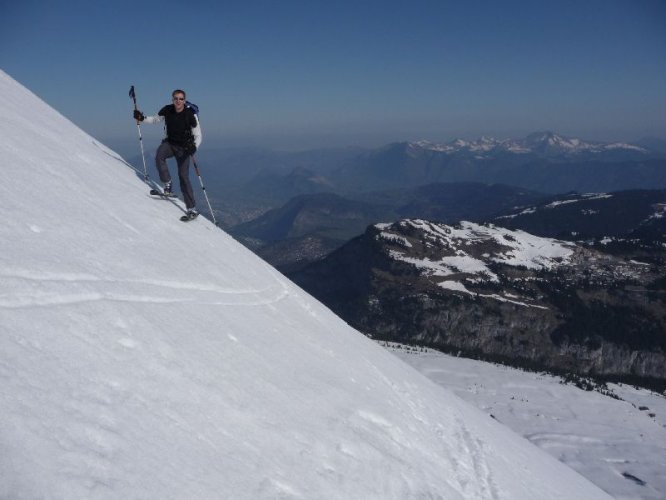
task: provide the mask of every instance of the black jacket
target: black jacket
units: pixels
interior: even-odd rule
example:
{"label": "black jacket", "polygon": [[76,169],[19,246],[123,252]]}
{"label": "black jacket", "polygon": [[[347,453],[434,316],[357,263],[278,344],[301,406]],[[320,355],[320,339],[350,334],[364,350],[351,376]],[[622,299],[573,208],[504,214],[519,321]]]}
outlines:
{"label": "black jacket", "polygon": [[168,142],[175,145],[183,146],[193,141],[192,129],[198,125],[196,118],[192,109],[185,107],[182,112],[177,113],[173,104],[164,106],[157,115],[164,117],[166,125],[166,133]]}

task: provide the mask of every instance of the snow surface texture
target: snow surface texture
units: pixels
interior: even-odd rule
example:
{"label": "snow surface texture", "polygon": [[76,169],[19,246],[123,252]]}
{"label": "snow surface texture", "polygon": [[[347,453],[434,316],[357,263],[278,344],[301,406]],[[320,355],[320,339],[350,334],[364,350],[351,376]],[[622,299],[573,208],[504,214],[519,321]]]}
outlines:
{"label": "snow surface texture", "polygon": [[443,354],[434,351],[420,352],[395,344],[390,344],[391,351],[434,381],[491,415],[558,459],[575,469],[616,498],[629,499],[666,499],[666,397],[644,390],[622,385],[609,384],[609,389],[622,399],[617,400],[596,392],[587,392],[572,385],[564,385],[555,377]]}
{"label": "snow surface texture", "polygon": [[7,174],[0,188],[0,481],[0,499],[44,498],[313,499],[591,499],[607,497],[596,486],[491,418],[441,388],[350,327],[206,219],[180,223],[182,206],[147,195],[148,188],[122,160],[0,71],[0,92],[5,99],[0,156]]}

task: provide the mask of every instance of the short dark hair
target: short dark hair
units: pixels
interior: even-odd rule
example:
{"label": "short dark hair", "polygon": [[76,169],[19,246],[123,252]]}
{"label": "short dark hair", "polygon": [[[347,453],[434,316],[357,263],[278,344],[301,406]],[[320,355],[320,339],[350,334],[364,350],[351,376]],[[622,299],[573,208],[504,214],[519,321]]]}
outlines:
{"label": "short dark hair", "polygon": [[181,94],[186,98],[186,92],[180,89],[177,89],[172,92],[172,97],[175,97],[176,94]]}

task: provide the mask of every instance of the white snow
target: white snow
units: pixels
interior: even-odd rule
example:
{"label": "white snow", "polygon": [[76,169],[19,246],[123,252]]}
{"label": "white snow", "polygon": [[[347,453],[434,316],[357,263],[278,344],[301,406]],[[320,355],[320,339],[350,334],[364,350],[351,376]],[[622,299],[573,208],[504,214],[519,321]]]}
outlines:
{"label": "white snow", "polygon": [[488,276],[491,281],[498,281],[497,276],[489,270],[484,262],[465,254],[466,255],[460,255],[444,257],[440,261],[445,267],[453,269],[458,272],[473,274],[484,274]]}
{"label": "white snow", "polygon": [[[662,499],[666,497],[666,397],[643,389],[635,389],[629,386],[609,384],[609,389],[623,400],[617,400],[596,392],[587,392],[572,385],[564,385],[555,377],[447,355],[432,351],[425,352],[411,351],[402,346],[392,345],[391,350],[402,359],[442,386],[450,390],[519,433],[544,450],[576,470],[616,498],[629,499]],[[646,483],[639,485],[631,476]]]}
{"label": "white snow", "polygon": [[504,296],[496,294],[477,294],[481,297],[489,298],[503,302],[511,303],[517,305],[525,307],[530,307],[540,309],[548,309],[548,307],[542,306],[535,304],[529,304],[525,302],[512,299],[509,294],[504,295]]}
{"label": "white snow", "polygon": [[[600,200],[613,197],[613,194],[599,193],[587,193],[579,196],[581,198],[573,198],[566,200],[562,200],[554,201],[542,207],[531,207],[524,209],[520,212],[510,215],[503,215],[496,218],[501,219],[512,219],[521,215],[529,215],[535,213],[541,209],[549,210],[563,205],[568,205],[582,201],[593,200]],[[580,211],[584,215],[592,215],[600,212],[597,210],[589,209],[585,209]]]}
{"label": "white snow", "polygon": [[452,291],[456,291],[464,293],[469,295],[473,295],[473,292],[469,291],[463,284],[457,281],[449,280],[438,283],[438,286]]}
{"label": "white snow", "polygon": [[[454,251],[455,255],[445,256],[436,261],[428,258],[413,258],[398,250],[392,250],[388,253],[393,259],[403,261],[421,269],[424,275],[446,277],[458,272],[477,276],[489,281],[498,282],[500,278],[487,267],[490,262],[497,262],[512,266],[522,266],[532,269],[551,269],[570,259],[574,251],[572,244],[557,240],[535,236],[520,230],[511,230],[491,225],[482,225],[462,220],[458,227],[434,223],[417,219],[400,221],[399,226],[418,228],[426,238],[442,248]],[[502,251],[491,255],[486,253],[481,255],[482,259],[473,256],[469,253],[472,246],[478,243],[482,244],[489,240],[501,245]],[[390,242],[398,242],[405,248],[404,237],[391,232],[391,228],[385,225],[377,226],[381,231],[377,236]]]}
{"label": "white snow", "polygon": [[663,218],[666,214],[666,203],[658,203],[653,205],[653,209],[656,211],[646,219],[646,223],[647,222],[653,219],[659,219]]}
{"label": "white snow", "polygon": [[487,298],[502,302],[506,302],[525,307],[531,307],[541,309],[549,309],[546,307],[515,300],[516,296],[509,294],[502,295],[496,294],[486,294],[476,293],[469,290],[467,288],[463,283],[453,280],[445,280],[436,284],[440,287],[455,292],[460,292],[464,294]]}
{"label": "white snow", "polygon": [[388,240],[398,244],[407,248],[411,248],[412,244],[406,238],[387,232],[385,233],[380,233],[379,238]]}
{"label": "white snow", "polygon": [[[430,381],[353,329],[207,220],[180,223],[182,205],[149,197],[146,185],[118,157],[0,71],[0,92],[4,98],[0,151],[6,175],[0,186],[0,477],[0,499],[102,499],[279,499],[583,499],[608,498],[598,487],[491,418]],[[128,135],[135,126],[128,118]]]}
{"label": "white snow", "polygon": [[587,193],[582,195],[586,200],[607,199],[611,198],[614,196],[612,194],[602,193]]}
{"label": "white snow", "polygon": [[[555,201],[551,203],[544,206],[543,209],[550,209],[555,208],[562,205],[566,205],[576,203],[583,201],[603,199],[613,198],[613,195],[604,193],[585,193],[579,198],[575,198]],[[533,212],[528,212],[524,211],[523,213],[532,213],[537,210],[533,208]],[[589,211],[586,213],[596,213],[599,211]]]}
{"label": "white snow", "polygon": [[616,149],[625,149],[637,151],[644,153],[646,153],[649,151],[644,148],[630,144],[626,143],[610,143],[612,144],[608,144],[604,145],[604,148],[607,149],[611,150]]}
{"label": "white snow", "polygon": [[544,208],[554,208],[563,205],[577,203],[582,200],[578,199],[569,199],[567,200],[561,200],[555,201],[549,204],[544,206]]}

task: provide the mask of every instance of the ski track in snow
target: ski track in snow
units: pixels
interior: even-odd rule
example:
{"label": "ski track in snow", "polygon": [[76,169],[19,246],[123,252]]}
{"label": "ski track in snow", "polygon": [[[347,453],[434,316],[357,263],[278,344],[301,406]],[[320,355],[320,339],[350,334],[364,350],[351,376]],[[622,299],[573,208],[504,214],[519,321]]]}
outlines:
{"label": "ski track in snow", "polygon": [[458,430],[457,435],[461,452],[460,456],[468,456],[471,460],[470,469],[468,472],[470,478],[470,482],[464,486],[472,489],[470,497],[496,499],[500,497],[495,486],[490,468],[484,458],[484,444],[470,433],[462,419],[457,418]]}
{"label": "ski track in snow", "polygon": [[[496,499],[500,497],[493,479],[491,470],[484,457],[486,452],[483,443],[472,435],[461,417],[455,417],[457,445],[458,453],[450,458],[450,466],[456,470],[456,481],[467,498],[481,498]],[[356,415],[368,423],[382,430],[395,445],[399,449],[408,449],[412,446],[401,433],[399,427],[393,424],[383,417],[360,409]],[[401,398],[408,396],[409,392],[407,388],[403,388],[387,377],[375,367],[378,377],[387,385]],[[427,420],[423,415],[423,409],[411,402],[410,407],[412,411],[411,417],[425,424]],[[441,435],[446,434],[440,424],[436,424],[435,433]],[[399,452],[395,457],[399,459]]]}
{"label": "ski track in snow", "polygon": [[[48,273],[43,275],[20,270],[12,272],[4,272],[0,274],[0,281],[13,292],[0,294],[0,307],[7,308],[45,307],[105,300],[124,302],[167,303],[195,302],[208,305],[229,306],[259,306],[277,303],[289,295],[288,290],[282,285],[253,289],[244,289],[222,288],[212,284],[179,282],[166,280],[106,279],[86,274]],[[175,295],[173,291],[181,291],[180,295]]]}

